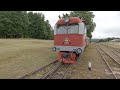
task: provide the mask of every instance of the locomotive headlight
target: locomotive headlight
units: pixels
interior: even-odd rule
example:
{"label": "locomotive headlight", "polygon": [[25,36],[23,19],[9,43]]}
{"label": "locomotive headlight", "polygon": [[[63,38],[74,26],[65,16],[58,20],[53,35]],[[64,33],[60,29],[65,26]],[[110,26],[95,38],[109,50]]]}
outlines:
{"label": "locomotive headlight", "polygon": [[80,48],[78,48],[77,51],[77,53],[82,53],[82,49]]}
{"label": "locomotive headlight", "polygon": [[64,20],[66,23],[69,22],[70,18],[69,20],[69,17],[65,17]]}
{"label": "locomotive headlight", "polygon": [[56,51],[56,47],[53,47],[52,50],[55,51]]}

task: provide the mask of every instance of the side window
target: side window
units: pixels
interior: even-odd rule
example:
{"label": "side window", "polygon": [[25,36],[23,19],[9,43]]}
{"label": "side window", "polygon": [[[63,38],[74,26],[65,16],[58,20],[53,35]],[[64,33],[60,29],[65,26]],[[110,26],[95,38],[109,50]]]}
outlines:
{"label": "side window", "polygon": [[84,23],[79,23],[79,34],[84,34]]}
{"label": "side window", "polygon": [[58,34],[57,33],[57,25],[55,25],[54,28],[54,35]]}
{"label": "side window", "polygon": [[85,28],[85,34],[84,32],[85,36],[87,33],[86,26],[84,26]]}

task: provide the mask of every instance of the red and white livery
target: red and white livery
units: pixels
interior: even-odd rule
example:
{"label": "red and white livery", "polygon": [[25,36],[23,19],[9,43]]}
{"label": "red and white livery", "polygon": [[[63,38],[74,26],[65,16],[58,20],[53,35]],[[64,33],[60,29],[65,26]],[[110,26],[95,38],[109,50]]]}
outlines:
{"label": "red and white livery", "polygon": [[67,18],[59,19],[55,25],[54,32],[54,44],[53,51],[57,51],[58,53],[58,61],[61,62],[65,63],[74,64],[76,63],[76,59],[78,55],[79,56],[82,52],[83,54],[83,52],[85,48],[88,44],[89,39],[88,38],[86,34],[87,33],[86,26],[84,21],[78,17],[65,17]]}

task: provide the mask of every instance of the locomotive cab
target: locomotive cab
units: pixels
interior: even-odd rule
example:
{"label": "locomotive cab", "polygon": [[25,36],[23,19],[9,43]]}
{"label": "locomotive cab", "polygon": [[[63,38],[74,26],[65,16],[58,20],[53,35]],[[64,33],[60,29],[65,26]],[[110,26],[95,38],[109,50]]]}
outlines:
{"label": "locomotive cab", "polygon": [[58,61],[66,63],[70,63],[75,64],[76,62],[77,55],[78,57],[82,52],[83,54],[84,48],[85,48],[87,43],[86,44],[87,40],[86,33],[87,32],[86,27],[83,21],[78,17],[65,17],[67,18],[58,20],[54,28],[54,44],[53,51],[57,51],[58,53]]}

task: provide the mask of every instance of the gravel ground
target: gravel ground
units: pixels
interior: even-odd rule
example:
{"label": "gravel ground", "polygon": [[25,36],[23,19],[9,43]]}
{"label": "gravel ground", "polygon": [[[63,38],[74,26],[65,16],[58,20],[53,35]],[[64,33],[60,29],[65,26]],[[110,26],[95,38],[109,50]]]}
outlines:
{"label": "gravel ground", "polygon": [[[77,64],[75,65],[73,65],[73,66],[68,74],[70,78],[73,79],[108,79],[110,78],[110,74],[105,73],[109,70],[106,69],[108,69],[105,63],[102,58],[98,52],[95,47],[95,44],[93,43],[91,43],[85,50],[83,54],[82,54],[78,60]],[[88,69],[88,62],[91,62],[92,63],[92,67],[91,71],[89,70]],[[69,75],[70,72],[71,75]]]}
{"label": "gravel ground", "polygon": [[[120,75],[120,64],[117,64],[113,59],[109,58],[108,61],[108,62],[112,69],[114,73],[115,74],[116,74],[119,79]],[[120,63],[120,57],[118,57],[115,53],[111,52],[114,51],[114,50],[102,45],[101,44],[102,48],[104,48],[105,51],[113,58],[119,63]],[[120,54],[119,52],[118,54]]]}
{"label": "gravel ground", "polygon": [[116,48],[120,50],[120,42],[108,42],[104,43],[112,47]]}
{"label": "gravel ground", "polygon": [[[42,66],[47,63],[48,63],[52,60],[55,60],[57,57],[57,53],[54,53],[51,49],[53,45],[53,41],[47,40],[37,40],[33,39],[29,40],[25,40],[19,39],[21,40],[13,39],[0,39],[0,55],[1,53],[0,60],[0,78],[3,79],[9,79],[18,78],[23,75],[27,73],[32,71],[40,66]],[[109,79],[111,74],[109,71],[105,63],[100,55],[96,49],[94,43],[91,43],[85,50],[83,54],[80,57],[75,65],[72,65],[72,67],[68,73],[68,77],[65,78],[76,79]],[[107,43],[110,45],[120,49],[120,43]],[[88,69],[88,62],[92,62],[92,69],[90,72]],[[116,73],[118,73],[117,71]]]}

